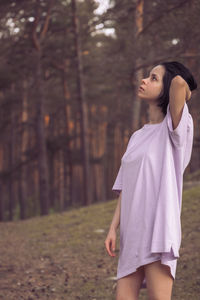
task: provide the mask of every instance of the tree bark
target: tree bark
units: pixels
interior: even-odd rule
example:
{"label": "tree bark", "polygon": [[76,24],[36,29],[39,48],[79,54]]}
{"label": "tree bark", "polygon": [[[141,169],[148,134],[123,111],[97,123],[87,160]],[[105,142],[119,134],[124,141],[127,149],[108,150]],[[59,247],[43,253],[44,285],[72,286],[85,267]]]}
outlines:
{"label": "tree bark", "polygon": [[25,219],[26,215],[25,211],[26,211],[25,205],[27,196],[27,183],[26,179],[27,171],[27,166],[26,164],[22,165],[26,160],[26,152],[28,148],[28,133],[27,129],[28,115],[28,98],[27,91],[28,89],[27,84],[27,80],[25,79],[23,80],[23,84],[22,107],[22,115],[21,119],[22,127],[21,148],[21,161],[22,163],[21,172],[19,172],[19,197],[20,215],[20,219]]}
{"label": "tree bark", "polygon": [[90,181],[89,174],[90,176],[89,155],[88,131],[88,119],[87,104],[85,100],[85,89],[83,81],[84,77],[83,72],[82,53],[81,49],[80,36],[78,18],[77,13],[76,0],[72,0],[71,3],[72,11],[73,25],[74,37],[76,56],[77,79],[78,99],[80,107],[81,141],[81,149],[83,165],[83,205],[89,205],[92,201],[91,192]]}
{"label": "tree bark", "polygon": [[38,163],[39,179],[39,183],[40,201],[41,215],[45,215],[48,214],[49,206],[49,191],[48,170],[47,157],[46,140],[44,122],[44,92],[43,94],[44,89],[42,76],[41,61],[41,50],[37,52],[37,58],[36,75],[35,73],[36,79],[37,98],[36,103],[36,131],[37,135],[38,157]]}
{"label": "tree bark", "polygon": [[[13,219],[14,201],[15,196],[14,183],[14,174],[13,170],[15,157],[15,146],[14,148],[15,142],[15,136],[14,129],[16,125],[15,122],[15,111],[11,104],[10,117],[10,130],[9,149],[9,183],[8,187],[9,189],[9,220],[12,221]],[[15,91],[15,86],[16,85],[12,84],[11,89],[11,93],[12,97],[14,97]]]}
{"label": "tree bark", "polygon": [[[133,85],[134,83],[134,95],[133,108],[132,127],[132,131],[134,131],[138,129],[140,125],[140,120],[139,122],[140,117],[141,107],[141,101],[138,97],[137,93],[137,89],[141,82],[143,75],[143,70],[141,69],[137,72],[136,71]],[[143,26],[143,14],[144,4],[144,0],[138,0],[136,5],[135,16],[136,29],[135,34],[135,40],[136,40],[138,35],[139,35],[142,30]],[[139,57],[136,61],[136,66],[140,65],[141,64],[141,60]]]}
{"label": "tree bark", "polygon": [[48,30],[51,10],[54,2],[50,0],[44,24],[39,33],[38,33],[37,29],[39,21],[41,14],[40,3],[38,0],[36,4],[36,9],[35,20],[33,26],[32,38],[35,49],[36,60],[35,79],[35,86],[37,90],[36,111],[36,128],[38,147],[38,164],[39,176],[40,206],[41,210],[40,212],[42,216],[48,214],[49,206],[49,189],[48,172],[47,155],[46,142],[44,120],[44,85],[43,81],[42,60],[41,61],[42,55],[42,43],[45,37]]}

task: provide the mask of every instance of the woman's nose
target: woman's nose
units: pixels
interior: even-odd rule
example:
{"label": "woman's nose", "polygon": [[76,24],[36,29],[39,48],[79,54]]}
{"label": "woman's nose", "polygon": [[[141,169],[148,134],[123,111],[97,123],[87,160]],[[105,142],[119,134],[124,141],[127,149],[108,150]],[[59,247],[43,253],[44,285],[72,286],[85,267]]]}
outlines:
{"label": "woman's nose", "polygon": [[142,79],[142,83],[146,84],[146,78],[144,79]]}

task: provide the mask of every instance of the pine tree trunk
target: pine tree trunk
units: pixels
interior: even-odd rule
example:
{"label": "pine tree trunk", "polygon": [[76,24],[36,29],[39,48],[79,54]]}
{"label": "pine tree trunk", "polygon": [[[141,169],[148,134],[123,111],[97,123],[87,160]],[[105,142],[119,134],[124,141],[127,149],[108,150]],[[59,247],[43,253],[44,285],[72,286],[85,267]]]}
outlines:
{"label": "pine tree trunk", "polygon": [[43,25],[38,27],[41,16],[41,12],[40,1],[36,1],[36,7],[33,25],[32,36],[33,43],[35,50],[36,59],[35,78],[35,87],[37,91],[36,104],[36,132],[37,136],[38,156],[39,185],[40,211],[41,215],[45,215],[48,214],[49,206],[49,189],[48,172],[47,155],[46,142],[44,120],[44,87],[42,67],[42,55],[43,43],[47,33],[49,26],[50,19],[51,15],[51,11],[54,4],[54,0],[49,0],[46,15],[44,20]]}
{"label": "pine tree trunk", "polygon": [[80,39],[79,27],[78,20],[76,4],[76,0],[72,0],[71,3],[72,9],[73,25],[75,44],[76,57],[77,79],[77,86],[78,98],[80,110],[81,137],[81,149],[83,165],[83,205],[87,205],[92,202],[90,182],[89,158],[89,154],[88,131],[88,126],[87,105],[85,99],[85,93],[83,79],[83,72],[82,57]]}
{"label": "pine tree trunk", "polygon": [[63,116],[65,132],[66,140],[66,146],[64,150],[64,193],[65,197],[64,202],[64,209],[66,209],[68,205],[72,204],[72,182],[73,172],[72,153],[72,148],[71,144],[72,144],[69,139],[70,135],[72,135],[72,132],[70,132],[70,124],[71,120],[70,111],[70,106],[68,103],[70,96],[68,85],[67,77],[67,73],[69,65],[68,59],[64,61],[63,80],[63,87],[64,95],[63,108],[64,116]]}
{"label": "pine tree trunk", "polygon": [[41,51],[37,51],[36,56],[37,54],[36,77],[36,84],[35,88],[37,89],[36,110],[36,126],[37,140],[38,160],[39,182],[40,203],[41,215],[45,215],[48,214],[49,206],[49,192],[48,171],[47,158],[46,139],[45,135],[44,116],[44,92],[43,94],[44,89],[42,73],[41,66]]}
{"label": "pine tree trunk", "polygon": [[[10,130],[9,149],[9,186],[9,206],[8,204],[9,212],[9,220],[12,221],[13,219],[14,202],[15,196],[14,176],[14,171],[13,171],[15,156],[15,132],[14,132],[16,124],[15,123],[15,111],[11,104],[10,119]],[[15,93],[15,84],[12,84],[11,89],[11,94],[14,99]]]}
{"label": "pine tree trunk", "polygon": [[[143,77],[143,71],[141,68],[135,75],[134,82],[136,82],[136,86],[134,86],[134,95],[133,108],[132,127],[132,131],[134,131],[138,129],[140,125],[141,100],[138,98],[137,94],[138,88],[141,83],[141,81]],[[143,16],[144,4],[144,0],[138,0],[137,3],[135,13],[135,21],[136,25],[135,34],[135,40],[137,40],[137,35],[139,34],[143,27]],[[136,60],[136,66],[140,65],[141,64],[141,60],[142,59],[138,58]]]}
{"label": "pine tree trunk", "polygon": [[4,214],[5,216],[4,207],[4,198],[3,187],[5,187],[5,184],[4,183],[2,174],[3,170],[3,163],[4,159],[3,161],[4,155],[4,148],[1,144],[0,146],[0,174],[1,172],[0,179],[0,222],[4,220]]}
{"label": "pine tree trunk", "polygon": [[28,104],[27,85],[27,81],[28,80],[24,79],[23,84],[22,106],[22,119],[21,117],[22,125],[21,148],[21,158],[22,166],[21,171],[20,173],[19,171],[19,197],[20,215],[20,219],[25,219],[26,215],[25,211],[26,211],[25,205],[27,196],[27,183],[26,179],[27,171],[27,166],[26,164],[22,165],[26,161],[26,152],[28,148],[28,132],[27,128],[28,116]]}
{"label": "pine tree trunk", "polygon": [[4,214],[5,216],[4,207],[4,202],[3,187],[3,181],[1,177],[0,179],[0,222],[4,221]]}

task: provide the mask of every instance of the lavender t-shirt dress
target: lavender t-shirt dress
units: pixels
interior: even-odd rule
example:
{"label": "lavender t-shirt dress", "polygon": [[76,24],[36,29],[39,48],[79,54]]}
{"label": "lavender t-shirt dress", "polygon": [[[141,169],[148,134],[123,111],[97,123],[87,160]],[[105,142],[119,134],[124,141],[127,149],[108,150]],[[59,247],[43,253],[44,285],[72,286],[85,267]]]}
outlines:
{"label": "lavender t-shirt dress", "polygon": [[[162,264],[169,266],[171,274],[175,280],[177,260],[181,243],[181,212],[182,200],[183,174],[191,158],[194,126],[192,117],[185,102],[182,112],[181,119],[177,127],[173,130],[169,104],[167,107],[167,114],[161,123],[153,124],[146,124],[140,129],[135,131],[130,138],[125,152],[122,157],[120,167],[112,189],[118,193],[121,191],[120,230],[120,248],[117,272],[117,280],[135,271],[138,267],[160,259]],[[142,286],[146,287],[145,277]]]}

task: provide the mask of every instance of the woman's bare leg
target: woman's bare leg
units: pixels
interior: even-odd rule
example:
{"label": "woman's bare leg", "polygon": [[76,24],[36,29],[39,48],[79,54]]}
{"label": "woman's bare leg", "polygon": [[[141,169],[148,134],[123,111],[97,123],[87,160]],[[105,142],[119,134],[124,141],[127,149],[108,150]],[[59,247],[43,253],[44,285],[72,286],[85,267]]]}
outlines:
{"label": "woman's bare leg", "polygon": [[173,284],[174,280],[171,274],[170,269],[167,265],[163,265],[160,260],[159,260],[152,263],[144,265],[144,270],[146,279],[147,291],[149,299],[150,300],[170,300],[171,298]]}
{"label": "woman's bare leg", "polygon": [[116,296],[116,300],[137,300],[142,282],[144,278],[144,270],[143,266],[141,266],[134,272],[117,280]]}

